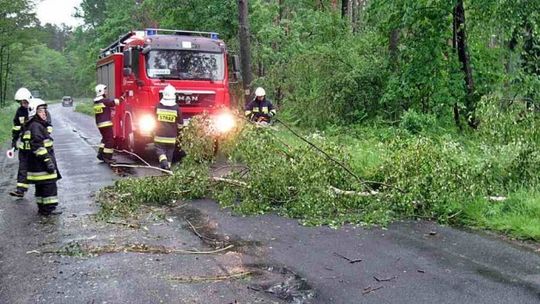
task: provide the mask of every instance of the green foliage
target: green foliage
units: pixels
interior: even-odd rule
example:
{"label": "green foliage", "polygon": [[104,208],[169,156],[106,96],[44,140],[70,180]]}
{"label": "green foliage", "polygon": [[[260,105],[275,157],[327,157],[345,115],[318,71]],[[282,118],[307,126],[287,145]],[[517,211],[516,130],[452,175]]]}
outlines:
{"label": "green foliage", "polygon": [[521,239],[531,239],[536,241],[540,241],[540,193],[536,190],[527,190],[521,189],[510,194],[508,199],[502,202],[495,202],[484,199],[477,199],[464,206],[463,222],[466,224],[503,232]]}
{"label": "green foliage", "polygon": [[210,185],[208,167],[190,161],[186,161],[176,168],[172,176],[165,176],[141,178],[140,179],[130,178],[117,181],[114,186],[106,187],[98,193],[97,200],[101,206],[99,217],[103,219],[118,216],[129,216],[134,214],[142,204],[165,205],[174,204],[177,200],[203,198],[207,192]]}
{"label": "green foliage", "polygon": [[23,48],[21,45],[21,58],[19,64],[13,68],[12,75],[12,81],[28,88],[32,90],[39,90],[42,98],[51,99],[58,99],[65,95],[71,95],[70,85],[71,69],[65,57],[60,53],[48,48],[44,45],[34,45],[34,46]]}
{"label": "green foliage", "polygon": [[91,100],[77,100],[79,101],[75,102],[75,111],[78,112],[91,116],[94,116],[93,101]]}
{"label": "green foliage", "polygon": [[403,113],[400,123],[400,127],[406,130],[412,134],[416,134],[421,133],[424,131],[432,130],[436,125],[436,120],[433,115],[417,113],[415,110],[410,110]]}
{"label": "green foliage", "polygon": [[16,104],[14,103],[9,106],[1,108],[0,109],[0,142],[4,142],[9,138],[11,138],[11,132],[13,125],[13,117],[15,116],[15,112],[17,108]]}

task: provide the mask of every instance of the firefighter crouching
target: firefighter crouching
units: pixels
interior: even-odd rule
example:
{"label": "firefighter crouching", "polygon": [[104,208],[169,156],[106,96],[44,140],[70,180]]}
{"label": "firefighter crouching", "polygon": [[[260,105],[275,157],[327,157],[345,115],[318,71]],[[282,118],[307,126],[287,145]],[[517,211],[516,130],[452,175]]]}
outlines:
{"label": "firefighter crouching", "polygon": [[154,140],[155,148],[161,168],[166,170],[170,170],[173,156],[176,146],[176,141],[178,134],[178,129],[181,128],[183,123],[181,110],[176,101],[176,89],[171,85],[167,85],[162,92],[162,98],[156,108],[156,126]]}
{"label": "firefighter crouching", "polygon": [[28,168],[27,179],[29,183],[35,185],[35,192],[36,202],[38,206],[38,213],[42,215],[52,215],[63,213],[55,210],[58,204],[57,189],[56,181],[61,178],[56,162],[53,146],[53,140],[47,129],[50,125],[47,119],[47,106],[45,102],[38,99],[30,100],[29,111],[29,119],[24,129],[22,144],[29,150],[28,157]]}
{"label": "firefighter crouching", "polygon": [[27,176],[27,162],[29,149],[27,149],[18,141],[22,133],[24,126],[28,119],[28,112],[29,102],[32,98],[30,91],[25,88],[19,88],[15,94],[14,98],[20,105],[16,112],[13,120],[12,137],[12,143],[11,145],[13,150],[19,150],[18,154],[19,164],[18,168],[16,189],[8,194],[12,196],[19,197],[23,197],[28,189]]}
{"label": "firefighter crouching", "polygon": [[272,117],[276,114],[276,110],[273,105],[271,101],[266,98],[266,94],[264,88],[258,87],[255,92],[255,99],[248,103],[245,108],[245,115],[250,121],[257,122],[262,123],[260,122],[270,123]]}
{"label": "firefighter crouching", "polygon": [[96,124],[102,136],[101,143],[98,150],[97,158],[106,163],[114,163],[113,156],[114,148],[113,125],[111,113],[113,107],[120,104],[120,100],[107,98],[107,86],[99,83],[95,88],[96,96],[93,107],[95,115]]}

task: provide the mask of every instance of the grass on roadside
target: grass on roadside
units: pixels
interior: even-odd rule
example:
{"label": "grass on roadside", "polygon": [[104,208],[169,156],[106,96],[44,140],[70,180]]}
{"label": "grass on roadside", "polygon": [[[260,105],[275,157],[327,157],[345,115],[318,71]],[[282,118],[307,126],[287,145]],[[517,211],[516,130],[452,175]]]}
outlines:
{"label": "grass on roadside", "polygon": [[1,108],[0,109],[0,142],[2,143],[11,138],[11,133],[13,125],[13,118],[15,114],[15,112],[18,106],[15,102],[5,107]]}
{"label": "grass on roadside", "polygon": [[88,98],[78,98],[80,99],[75,99],[75,111],[78,112],[91,116],[94,116],[93,103],[92,99]]}

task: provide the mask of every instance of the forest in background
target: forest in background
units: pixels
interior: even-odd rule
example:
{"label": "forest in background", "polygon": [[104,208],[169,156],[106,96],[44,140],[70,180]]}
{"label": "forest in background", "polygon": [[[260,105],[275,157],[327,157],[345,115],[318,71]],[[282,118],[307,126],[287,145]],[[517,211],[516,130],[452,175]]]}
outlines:
{"label": "forest in background", "polygon": [[[341,125],[376,119],[395,122],[410,110],[444,119],[451,118],[459,125],[466,123],[473,127],[479,123],[475,117],[476,106],[484,96],[499,95],[502,103],[524,101],[529,105],[537,103],[540,85],[539,2],[523,0],[456,0],[452,1],[374,0],[252,0],[248,1],[172,0],[83,0],[76,14],[84,23],[76,28],[47,24],[42,26],[31,12],[32,0],[1,0],[0,47],[0,99],[4,105],[18,87],[25,86],[38,91],[48,98],[57,98],[63,95],[85,96],[91,95],[95,80],[95,63],[99,50],[130,30],[154,27],[219,32],[232,53],[240,54],[239,42],[246,33],[250,49],[250,69],[243,73],[248,87],[264,86],[271,97],[291,119],[304,126],[319,127],[330,124]],[[248,6],[248,32],[239,31],[239,3]]]}
{"label": "forest in background", "polygon": [[[456,224],[491,228],[523,238],[540,239],[540,10],[540,1],[518,0],[259,0],[83,0],[77,12],[84,24],[74,28],[40,25],[30,11],[31,0],[0,0],[0,101],[3,106],[11,104],[13,92],[22,85],[39,92],[48,100],[64,95],[91,96],[95,80],[95,62],[99,51],[127,31],[153,27],[218,32],[233,53],[242,55],[244,87],[263,86],[279,110],[279,118],[302,130],[315,142],[350,168],[353,176],[332,163],[321,163],[320,155],[307,155],[305,146],[298,150],[289,137],[281,139],[247,130],[229,156],[249,166],[252,174],[243,177],[250,190],[223,188],[219,193],[209,193],[207,184],[192,183],[190,193],[213,197],[227,206],[242,202],[239,209],[255,213],[274,210],[303,219],[307,224],[383,223],[402,218],[425,218]],[[145,199],[176,185],[170,181],[159,183],[152,182],[140,193]],[[374,189],[383,194],[368,197],[342,196],[327,192],[329,186],[354,193]],[[263,163],[253,150],[261,146],[269,150]],[[284,163],[283,153],[298,161],[297,167]]]}

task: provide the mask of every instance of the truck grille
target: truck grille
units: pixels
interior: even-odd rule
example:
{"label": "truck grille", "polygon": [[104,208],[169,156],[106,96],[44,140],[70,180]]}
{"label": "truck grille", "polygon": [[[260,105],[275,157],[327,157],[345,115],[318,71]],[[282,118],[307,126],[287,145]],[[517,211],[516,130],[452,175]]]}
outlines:
{"label": "truck grille", "polygon": [[176,95],[176,99],[178,104],[183,107],[191,107],[189,106],[198,107],[210,107],[214,105],[215,101],[215,96],[216,98],[215,92],[211,91],[177,91]]}

